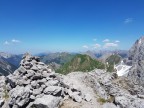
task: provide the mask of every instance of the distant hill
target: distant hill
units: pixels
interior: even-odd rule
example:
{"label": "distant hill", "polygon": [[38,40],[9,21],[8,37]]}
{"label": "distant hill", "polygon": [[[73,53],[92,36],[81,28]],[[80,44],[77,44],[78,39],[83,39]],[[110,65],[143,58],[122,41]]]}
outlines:
{"label": "distant hill", "polygon": [[81,71],[85,72],[90,71],[96,68],[100,69],[104,69],[105,67],[106,66],[102,63],[96,60],[91,58],[91,57],[87,55],[77,54],[71,61],[63,65],[60,69],[56,70],[56,72],[64,74],[67,74],[73,71]]}
{"label": "distant hill", "polygon": [[119,63],[121,61],[121,57],[117,54],[113,54],[106,59],[106,63],[108,63],[107,66],[107,71],[111,72],[115,71],[114,66],[114,65]]}

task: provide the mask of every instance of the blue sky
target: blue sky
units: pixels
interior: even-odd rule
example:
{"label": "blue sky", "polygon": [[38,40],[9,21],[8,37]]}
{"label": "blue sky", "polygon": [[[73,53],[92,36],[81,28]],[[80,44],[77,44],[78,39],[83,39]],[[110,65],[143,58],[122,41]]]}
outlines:
{"label": "blue sky", "polygon": [[73,52],[78,51],[94,50],[117,49],[129,49],[136,40],[137,39],[144,35],[144,0],[0,0],[0,51],[8,52],[13,53],[23,53],[27,51],[33,53],[52,51],[69,51]]}

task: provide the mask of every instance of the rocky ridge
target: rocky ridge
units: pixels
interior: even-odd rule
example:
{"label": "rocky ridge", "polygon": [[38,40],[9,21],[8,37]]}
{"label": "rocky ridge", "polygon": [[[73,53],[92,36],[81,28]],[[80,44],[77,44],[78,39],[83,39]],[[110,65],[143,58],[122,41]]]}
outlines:
{"label": "rocky ridge", "polygon": [[129,53],[129,57],[127,61],[128,63],[132,65],[132,69],[131,67],[129,74],[128,72],[128,78],[134,82],[134,84],[139,84],[143,86],[144,88],[144,37],[142,37],[138,40],[137,40],[130,50]]}
{"label": "rocky ridge", "polygon": [[0,107],[3,108],[75,108],[73,107],[82,108],[138,108],[144,108],[144,90],[142,86],[134,85],[126,78],[122,77],[118,77],[116,73],[110,73],[103,71],[105,70],[100,70],[96,69],[92,71],[87,73],[77,72],[73,72],[65,76],[54,72],[46,65],[40,61],[39,57],[34,57],[28,54],[25,54],[20,64],[20,67],[12,74],[6,77],[0,75]]}

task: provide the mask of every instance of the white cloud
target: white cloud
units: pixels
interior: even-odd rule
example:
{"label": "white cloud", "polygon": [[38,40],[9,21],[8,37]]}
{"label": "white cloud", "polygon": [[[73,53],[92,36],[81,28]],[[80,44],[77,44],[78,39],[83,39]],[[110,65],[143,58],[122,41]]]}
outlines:
{"label": "white cloud", "polygon": [[15,39],[12,39],[11,42],[14,43],[20,43],[20,41]]}
{"label": "white cloud", "polygon": [[110,40],[109,39],[105,39],[105,40],[102,41],[104,42],[109,42]]}
{"label": "white cloud", "polygon": [[4,45],[9,45],[10,44],[7,40],[6,42],[5,40]]}
{"label": "white cloud", "polygon": [[124,20],[124,23],[127,24],[133,22],[133,18],[128,18]]}
{"label": "white cloud", "polygon": [[105,43],[104,48],[117,47],[118,47],[118,44],[116,43]]}
{"label": "white cloud", "polygon": [[115,43],[119,43],[121,41],[117,40],[116,39]]}
{"label": "white cloud", "polygon": [[96,48],[100,48],[102,46],[99,44],[94,44],[93,47]]}
{"label": "white cloud", "polygon": [[98,39],[93,39],[93,41],[96,41]]}
{"label": "white cloud", "polygon": [[88,49],[88,46],[87,45],[83,45],[82,47]]}

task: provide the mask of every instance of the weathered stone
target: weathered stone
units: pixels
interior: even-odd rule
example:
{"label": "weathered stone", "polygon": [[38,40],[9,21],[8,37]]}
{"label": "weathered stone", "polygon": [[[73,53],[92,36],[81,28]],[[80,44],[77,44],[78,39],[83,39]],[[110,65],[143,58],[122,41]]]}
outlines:
{"label": "weathered stone", "polygon": [[0,107],[2,107],[4,103],[4,100],[2,99],[0,99]]}
{"label": "weathered stone", "polygon": [[58,108],[61,98],[59,97],[55,97],[51,95],[44,95],[43,97],[39,98],[36,99],[33,104],[32,107],[39,108]]}
{"label": "weathered stone", "polygon": [[104,103],[102,106],[102,108],[120,108],[116,106],[112,103]]}
{"label": "weathered stone", "polygon": [[23,66],[21,66],[16,70],[20,72],[19,73],[25,74],[27,71]]}
{"label": "weathered stone", "polygon": [[44,96],[46,94],[43,93],[38,95],[37,94],[36,98],[40,98]]}
{"label": "weathered stone", "polygon": [[44,66],[45,64],[43,62],[39,62],[39,66],[40,65]]}
{"label": "weathered stone", "polygon": [[78,95],[73,95],[72,97],[75,101],[80,103],[81,101],[82,103],[82,97]]}
{"label": "weathered stone", "polygon": [[129,99],[124,96],[119,96],[115,97],[115,103],[119,105],[120,107],[125,108],[129,108],[129,107],[131,104],[130,99]]}
{"label": "weathered stone", "polygon": [[42,93],[43,89],[44,88],[40,88],[38,89],[33,89],[33,95],[38,95]]}
{"label": "weathered stone", "polygon": [[62,87],[56,86],[50,86],[46,88],[45,88],[44,92],[45,94],[49,94],[56,95],[62,91]]}
{"label": "weathered stone", "polygon": [[39,73],[35,73],[35,75],[33,75],[32,80],[36,80],[41,79],[44,77]]}
{"label": "weathered stone", "polygon": [[27,78],[29,78],[33,76],[35,72],[32,70],[27,70],[27,75],[26,73]]}
{"label": "weathered stone", "polygon": [[46,83],[48,81],[44,78],[40,80],[37,80],[37,83],[41,85]]}
{"label": "weathered stone", "polygon": [[28,103],[29,101],[30,91],[31,93],[30,88],[26,87],[22,87],[18,86],[17,87],[11,90],[10,93],[11,100],[10,101],[10,105],[17,105],[21,107]]}
{"label": "weathered stone", "polygon": [[12,75],[10,75],[6,77],[7,81],[10,85],[13,89],[16,85],[16,83],[17,79]]}
{"label": "weathered stone", "polygon": [[82,97],[80,95],[79,97],[79,92],[72,92],[70,89],[67,91],[69,96],[77,102],[81,102],[82,101]]}
{"label": "weathered stone", "polygon": [[31,83],[30,81],[32,80],[27,80],[22,83],[25,85],[27,85]]}
{"label": "weathered stone", "polygon": [[37,82],[36,81],[32,81],[31,84],[32,87],[35,88],[36,88]]}
{"label": "weathered stone", "polygon": [[30,102],[26,108],[32,108],[32,105],[35,103],[31,102]]}
{"label": "weathered stone", "polygon": [[13,74],[15,76],[19,76],[20,74],[18,70],[15,70]]}
{"label": "weathered stone", "polygon": [[35,100],[36,97],[33,95],[31,95],[30,98],[31,100]]}
{"label": "weathered stone", "polygon": [[44,84],[40,86],[44,89],[46,88],[46,85],[45,86]]}
{"label": "weathered stone", "polygon": [[46,72],[48,71],[43,71],[42,73],[43,77],[49,77],[49,73]]}
{"label": "weathered stone", "polygon": [[58,86],[59,82],[58,80],[50,80],[44,84],[47,86]]}
{"label": "weathered stone", "polygon": [[39,69],[38,70],[37,66],[33,65],[31,69],[31,70],[38,71]]}
{"label": "weathered stone", "polygon": [[90,101],[92,100],[92,96],[91,98],[90,94],[85,94],[84,99],[89,102]]}

